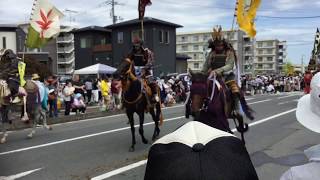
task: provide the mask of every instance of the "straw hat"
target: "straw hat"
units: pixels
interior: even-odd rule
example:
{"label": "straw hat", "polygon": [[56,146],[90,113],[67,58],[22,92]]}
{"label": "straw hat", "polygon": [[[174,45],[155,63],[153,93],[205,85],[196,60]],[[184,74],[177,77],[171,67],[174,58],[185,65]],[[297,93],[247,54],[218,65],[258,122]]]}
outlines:
{"label": "straw hat", "polygon": [[37,74],[32,74],[32,78],[30,79],[35,80],[41,79],[39,78],[41,77]]}
{"label": "straw hat", "polygon": [[315,132],[320,133],[320,72],[319,72],[312,78],[311,85],[311,90],[310,94],[304,96],[299,100],[296,113],[297,120],[304,126],[310,130]]}

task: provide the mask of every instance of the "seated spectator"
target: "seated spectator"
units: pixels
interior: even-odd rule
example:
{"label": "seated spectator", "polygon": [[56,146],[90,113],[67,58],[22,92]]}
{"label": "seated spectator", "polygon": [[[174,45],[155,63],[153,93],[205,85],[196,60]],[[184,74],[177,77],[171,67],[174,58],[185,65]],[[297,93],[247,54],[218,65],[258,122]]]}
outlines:
{"label": "seated spectator", "polygon": [[76,113],[80,112],[81,113],[85,113],[86,109],[86,103],[85,105],[84,100],[81,94],[79,93],[77,93],[74,97],[72,105],[72,112],[76,112]]}
{"label": "seated spectator", "polygon": [[160,139],[153,144],[149,151],[148,160],[144,180],[259,180],[249,155],[243,143],[238,138],[233,135],[206,125],[196,121],[191,121],[181,127],[172,133],[165,136]]}
{"label": "seated spectator", "polygon": [[[299,123],[308,129],[317,133],[320,133],[320,73],[317,73],[313,78],[311,82],[311,90],[310,94],[305,95],[299,100],[296,113],[296,117]],[[310,162],[306,164],[299,166],[293,167],[291,168],[283,174],[280,180],[315,180],[320,178],[320,144],[308,149],[304,151]]]}

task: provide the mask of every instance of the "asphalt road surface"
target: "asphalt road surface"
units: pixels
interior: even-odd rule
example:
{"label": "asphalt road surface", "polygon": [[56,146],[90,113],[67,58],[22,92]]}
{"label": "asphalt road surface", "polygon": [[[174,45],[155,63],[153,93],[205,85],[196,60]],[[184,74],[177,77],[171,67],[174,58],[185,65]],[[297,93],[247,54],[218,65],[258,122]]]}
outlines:
{"label": "asphalt road surface", "polygon": [[[29,180],[75,180],[90,179],[97,180],[101,179],[116,180],[143,180],[147,154],[151,141],[154,126],[149,115],[146,115],[145,135],[149,140],[149,144],[143,144],[137,130],[136,134],[137,142],[135,152],[128,152],[131,141],[131,132],[127,124],[127,119],[124,114],[112,116],[54,125],[52,131],[47,131],[39,127],[33,139],[25,139],[30,129],[12,132],[8,135],[8,143],[0,145],[0,180],[18,179]],[[296,121],[295,114],[296,104],[302,93],[286,93],[279,95],[259,95],[247,97],[248,102],[255,111],[256,120],[251,122],[250,130],[246,135],[247,147],[260,179],[265,180],[277,180],[289,167],[304,164],[307,160],[303,153],[304,149],[320,143],[318,135],[304,128]],[[184,118],[184,108],[180,105],[164,109],[165,122],[161,129],[161,136],[169,133],[190,120]],[[136,116],[136,125],[138,120]]]}

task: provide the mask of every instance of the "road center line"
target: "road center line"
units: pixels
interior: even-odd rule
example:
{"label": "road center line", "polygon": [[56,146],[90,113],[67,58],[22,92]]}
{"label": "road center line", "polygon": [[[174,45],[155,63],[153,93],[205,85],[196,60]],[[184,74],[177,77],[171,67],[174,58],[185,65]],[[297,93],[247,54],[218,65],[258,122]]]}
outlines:
{"label": "road center line", "polygon": [[282,99],[295,96],[300,96],[300,94],[292,94],[290,95],[285,96],[281,97],[276,98],[278,99]]}
{"label": "road center line", "polygon": [[[147,163],[147,159],[146,159],[123,167],[109,172],[98,176],[90,179],[93,180],[103,180],[111,177],[122,173],[138,167],[146,164]],[[292,112],[296,111],[296,108],[289,110],[275,115],[271,116],[255,122],[249,124],[250,127],[260,124],[275,118],[288,114]],[[235,130],[237,129],[232,129],[233,132],[237,131]]]}
{"label": "road center line", "polygon": [[[67,139],[39,145],[33,146],[28,147],[14,150],[5,152],[1,152],[0,155],[12,154],[13,153],[27,151],[29,150],[41,148],[58,144],[75,141],[77,140],[86,139],[88,138],[106,134],[117,132],[125,130],[130,129],[130,127],[125,127],[123,128],[122,128],[106,131],[98,133],[91,134],[74,138]],[[118,117],[123,115],[125,114],[119,114],[117,115],[109,116],[90,119],[84,120],[82,121],[88,121],[92,120],[105,118]],[[171,121],[184,118],[184,116],[179,116],[181,117],[177,117],[165,120],[165,122]],[[254,104],[260,103],[268,101],[270,101],[273,99],[266,99],[268,100],[264,100],[251,103],[248,103],[249,105]],[[185,105],[181,105],[179,106],[169,107],[165,109],[181,107]],[[147,126],[155,123],[153,122],[149,122],[151,123],[146,123],[143,125]],[[70,123],[76,123],[74,122],[67,122]],[[137,127],[139,127],[139,125],[134,126]],[[60,125],[62,124],[58,124],[56,125]]]}
{"label": "road center line", "polygon": [[[125,130],[130,129],[130,127],[126,127],[122,128],[106,131],[98,133],[91,134],[74,138],[67,139],[44,144],[33,146],[28,147],[14,150],[0,153],[0,156],[3,155],[11,154],[19,152],[27,151],[29,150],[41,148],[54,145],[70,142],[78,140],[85,139],[101,135],[108,134]],[[185,118],[184,116],[180,116],[180,117],[171,118],[164,121],[166,122],[173,121],[179,119]],[[146,126],[154,124],[154,122],[148,122],[150,123],[145,123],[144,126]],[[135,127],[139,127],[139,125],[135,125]]]}
{"label": "road center line", "polygon": [[273,99],[267,99],[265,100],[258,101],[256,102],[248,103],[248,105],[256,104],[264,102],[271,101]]}

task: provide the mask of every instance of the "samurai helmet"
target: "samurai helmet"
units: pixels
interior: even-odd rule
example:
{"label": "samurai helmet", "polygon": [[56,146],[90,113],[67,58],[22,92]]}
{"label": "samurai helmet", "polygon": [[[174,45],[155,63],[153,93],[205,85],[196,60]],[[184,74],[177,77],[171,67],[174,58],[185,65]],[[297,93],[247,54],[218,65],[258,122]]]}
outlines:
{"label": "samurai helmet", "polygon": [[217,25],[217,26],[213,28],[212,37],[213,40],[223,40],[223,36],[222,29],[221,25]]}

